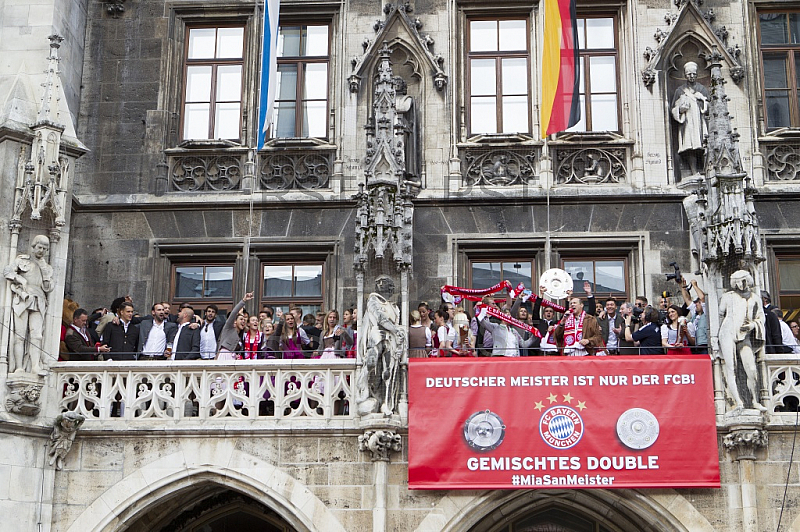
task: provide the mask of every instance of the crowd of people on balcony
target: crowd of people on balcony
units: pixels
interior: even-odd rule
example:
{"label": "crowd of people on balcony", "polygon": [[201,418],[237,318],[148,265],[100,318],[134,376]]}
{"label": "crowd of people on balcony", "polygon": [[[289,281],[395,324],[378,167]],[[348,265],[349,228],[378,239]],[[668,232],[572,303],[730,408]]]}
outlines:
{"label": "crowd of people on balcony", "polygon": [[149,316],[140,316],[135,313],[133,304],[129,296],[117,298],[108,309],[99,307],[90,315],[82,307],[71,311],[72,322],[62,324],[61,360],[78,361],[107,360],[212,360],[328,358],[355,358],[357,315],[354,309],[346,309],[342,324],[337,310],[303,315],[300,307],[291,305],[287,313],[276,312],[272,306],[265,304],[257,314],[250,314],[245,305],[253,299],[253,293],[248,293],[233,308],[224,320],[219,314],[219,307],[214,304],[206,305],[201,318],[189,303],[181,304],[177,314],[170,314],[170,302],[159,302],[152,305]]}
{"label": "crowd of people on balcony", "polygon": [[[472,309],[445,300],[435,310],[426,302],[421,302],[410,314],[408,337],[410,358],[480,356],[562,356],[709,353],[709,325],[704,293],[695,280],[689,285],[680,283],[682,304],[662,293],[658,307],[650,305],[645,297],[639,296],[632,302],[619,302],[611,296],[601,303],[593,296],[591,283],[584,282],[585,300],[569,294],[566,309],[547,300],[542,287],[540,296],[509,294],[503,299],[500,294],[487,295]],[[90,314],[82,308],[64,310],[73,318],[62,325],[61,359],[77,361],[102,360],[204,360],[339,358],[356,357],[357,312],[351,308],[344,311],[342,321],[337,310],[303,314],[299,306],[290,306],[286,313],[264,304],[258,313],[248,313],[247,304],[253,300],[253,294],[248,292],[223,319],[216,304],[205,305],[201,315],[188,303],[181,304],[177,314],[172,314],[170,302],[155,302],[146,317],[136,314],[130,296],[116,298],[108,309],[98,308]],[[800,353],[800,327],[797,320],[784,321],[781,310],[772,305],[769,293],[761,292],[765,318],[766,353]],[[485,307],[496,309],[494,313],[469,313]]]}

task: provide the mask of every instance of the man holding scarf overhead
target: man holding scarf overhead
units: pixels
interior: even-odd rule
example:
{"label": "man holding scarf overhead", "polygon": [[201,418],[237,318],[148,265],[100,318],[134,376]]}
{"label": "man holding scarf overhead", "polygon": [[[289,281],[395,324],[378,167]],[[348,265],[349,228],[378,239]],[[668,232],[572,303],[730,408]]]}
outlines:
{"label": "man holding scarf overhead", "polygon": [[585,312],[583,303],[579,297],[570,298],[569,310],[562,318],[555,330],[555,337],[558,346],[565,356],[582,356],[599,354],[604,346],[600,327],[595,317]]}

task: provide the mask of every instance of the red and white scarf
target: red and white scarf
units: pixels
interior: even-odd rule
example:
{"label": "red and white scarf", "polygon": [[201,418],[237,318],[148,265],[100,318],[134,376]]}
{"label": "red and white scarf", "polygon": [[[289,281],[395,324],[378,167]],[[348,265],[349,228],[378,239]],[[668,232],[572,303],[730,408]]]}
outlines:
{"label": "red and white scarf", "polygon": [[475,308],[476,313],[479,322],[487,315],[497,318],[507,324],[529,332],[538,338],[542,337],[541,332],[536,328],[506,314],[494,307],[486,306],[478,303]]}
{"label": "red and white scarf", "polygon": [[254,336],[251,336],[250,332],[246,331],[243,336],[243,341],[244,349],[243,358],[248,359],[257,359],[262,338],[262,334],[259,330]]}
{"label": "red and white scarf", "polygon": [[583,338],[583,325],[586,314],[583,310],[576,320],[575,314],[571,311],[568,315],[564,327],[564,354],[578,354],[582,351],[585,351],[585,347],[579,343]]}

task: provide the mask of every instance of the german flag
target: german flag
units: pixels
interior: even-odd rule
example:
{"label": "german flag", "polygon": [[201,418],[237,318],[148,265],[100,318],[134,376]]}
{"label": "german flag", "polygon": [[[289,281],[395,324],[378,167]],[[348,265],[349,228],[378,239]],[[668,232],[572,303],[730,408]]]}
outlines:
{"label": "german flag", "polygon": [[541,133],[542,137],[565,130],[575,125],[580,119],[579,90],[579,52],[576,11],[576,0],[544,0],[545,23],[542,62],[542,75]]}

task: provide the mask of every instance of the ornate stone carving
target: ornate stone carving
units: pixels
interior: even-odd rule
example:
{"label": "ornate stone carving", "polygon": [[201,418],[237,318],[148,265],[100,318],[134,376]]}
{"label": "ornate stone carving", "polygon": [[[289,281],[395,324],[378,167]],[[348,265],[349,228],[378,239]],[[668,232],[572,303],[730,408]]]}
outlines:
{"label": "ornate stone carving", "polygon": [[653,69],[647,68],[641,72],[643,82],[648,88],[652,86],[655,82],[657,77],[657,73]]}
{"label": "ornate stone carving", "polygon": [[406,267],[411,264],[412,228],[413,215],[412,190],[417,184],[407,167],[407,156],[416,157],[417,149],[407,145],[415,140],[409,128],[409,112],[413,107],[406,97],[398,98],[397,87],[403,84],[401,79],[394,77],[390,60],[391,50],[384,42],[376,77],[373,102],[373,115],[369,118],[365,127],[367,148],[364,160],[364,173],[366,181],[366,193],[363,184],[359,184],[359,192],[354,198],[358,202],[356,224],[356,250],[355,263],[357,268],[363,268],[368,259],[369,252],[374,251],[375,257],[381,259],[390,251],[397,266]]}
{"label": "ornate stone carving", "polygon": [[757,361],[762,358],[765,344],[764,313],[760,297],[753,291],[754,283],[752,275],[748,271],[740,270],[732,274],[730,280],[732,289],[722,295],[719,304],[720,325],[718,335],[719,344],[724,363],[723,367],[727,388],[736,410],[740,411],[746,407],[738,387],[736,374],[737,362],[741,362],[744,372],[752,406],[761,411],[767,410],[759,401],[758,390],[758,374]]}
{"label": "ornate stone carving", "polygon": [[21,222],[23,214],[30,208],[30,220],[41,220],[44,212],[49,209],[53,216],[53,230],[59,233],[65,224],[66,193],[71,177],[70,160],[61,153],[62,135],[66,128],[61,122],[59,102],[63,95],[59,73],[59,62],[58,51],[64,39],[58,35],[49,35],[50,51],[49,62],[42,100],[37,113],[36,123],[32,127],[35,136],[29,151],[21,150],[18,165],[14,208],[10,222],[12,229]]}
{"label": "ornate stone carving", "polygon": [[[308,423],[328,424],[333,420],[353,419],[355,412],[353,386],[356,378],[355,361],[351,359],[322,359],[300,368],[289,360],[274,360],[267,366],[255,362],[239,361],[235,368],[223,362],[210,362],[202,367],[177,369],[170,367],[168,362],[150,364],[146,368],[135,364],[111,367],[88,364],[84,367],[55,367],[58,377],[57,389],[64,392],[58,404],[61,412],[76,412],[86,417],[90,422],[99,421],[147,420],[168,423],[199,419],[240,421],[302,418]],[[124,404],[124,410],[114,409]]]}
{"label": "ornate stone carving", "polygon": [[606,184],[613,184],[624,182],[628,176],[625,161],[626,150],[622,147],[618,148],[604,149],[594,147],[588,148],[566,148],[558,147],[556,151],[557,168],[555,173],[557,184],[581,184],[585,185]]}
{"label": "ornate stone carving", "polygon": [[800,144],[781,143],[771,146],[765,144],[766,152],[765,156],[767,171],[767,179],[770,181],[788,181],[797,180],[800,175]]}
{"label": "ornate stone carving", "polygon": [[800,367],[796,366],[780,365],[769,367],[769,387],[771,394],[770,408],[769,409],[770,413],[787,412],[796,412],[800,407]]}
{"label": "ornate stone carving", "polygon": [[262,153],[260,157],[259,175],[262,188],[269,190],[309,189],[321,189],[329,187],[329,178],[333,170],[333,162],[334,152],[315,151],[291,152],[282,151]]}
{"label": "ornate stone carving", "polygon": [[[433,84],[437,91],[443,91],[447,84],[448,77],[443,70],[443,57],[434,51],[435,40],[429,35],[419,33],[424,24],[419,18],[410,16],[414,9],[409,2],[396,4],[387,3],[383,6],[384,20],[376,20],[373,27],[377,34],[374,40],[365,39],[362,45],[364,52],[364,56],[356,61],[352,74],[348,79],[350,92],[357,93],[362,79],[369,79],[369,70],[373,65],[374,58],[381,55],[382,49],[386,42],[391,42],[393,46],[399,42],[409,45],[413,50],[412,56],[407,59],[412,62],[424,62],[426,69],[416,69],[420,72],[426,71],[432,72]],[[404,39],[401,34],[410,36],[410,40]]]}
{"label": "ornate stone carving", "polygon": [[373,461],[383,461],[388,462],[392,452],[400,452],[402,449],[402,439],[400,435],[388,430],[371,430],[358,437],[359,445],[359,450],[363,452],[369,452]]}
{"label": "ornate stone carving", "polygon": [[67,412],[57,416],[54,423],[54,427],[50,437],[50,446],[48,452],[50,458],[49,465],[54,465],[57,470],[63,469],[64,461],[72,446],[78,430],[85,420],[85,417],[80,414],[72,412]]}
{"label": "ornate stone carving", "polygon": [[661,43],[662,41],[666,39],[670,32],[666,32],[661,29],[662,28],[657,28],[655,33],[654,34],[654,39],[655,39],[657,43]]}
{"label": "ornate stone carving", "polygon": [[768,435],[767,431],[758,429],[739,429],[731,432],[723,437],[723,444],[728,451],[736,456],[734,460],[756,460],[755,451],[759,448],[766,447],[768,443]]}
{"label": "ornate stone carving", "polygon": [[387,416],[392,415],[396,410],[399,393],[400,373],[400,363],[407,346],[406,330],[400,326],[400,311],[392,301],[394,293],[394,283],[391,277],[383,275],[376,278],[376,291],[369,295],[366,306],[366,310],[360,323],[359,352],[363,358],[362,365],[357,377],[356,390],[356,400],[359,414],[363,415],[380,412]]}
{"label": "ornate stone carving", "polygon": [[114,18],[118,18],[125,12],[125,8],[124,4],[125,0],[103,0],[106,5],[106,12]]}
{"label": "ornate stone carving", "polygon": [[170,190],[182,192],[213,191],[227,191],[240,189],[244,162],[240,155],[221,155],[199,154],[195,155],[176,156],[172,158],[170,176]]}
{"label": "ornate stone carving", "polygon": [[6,400],[6,409],[10,412],[17,414],[28,416],[37,416],[41,410],[40,397],[42,386],[41,381],[38,377],[32,377],[20,375],[10,375],[7,382],[9,390]]}
{"label": "ornate stone carving", "polygon": [[526,184],[539,179],[536,169],[537,157],[537,152],[529,149],[523,150],[517,150],[505,149],[501,150],[469,149],[464,152],[464,184],[468,186],[478,185],[501,186],[506,186]]}
{"label": "ornate stone carving", "polygon": [[36,235],[31,242],[32,254],[20,254],[2,271],[9,284],[9,288],[12,294],[10,321],[11,339],[9,343],[9,373],[17,373],[30,372],[44,375],[46,368],[43,364],[42,356],[43,350],[43,337],[46,330],[44,319],[47,309],[47,296],[53,288],[53,269],[45,260],[50,248],[50,241],[46,235]]}

